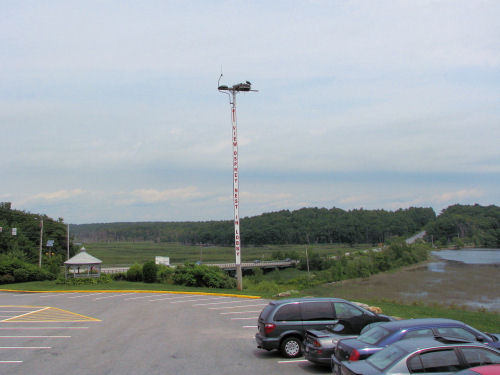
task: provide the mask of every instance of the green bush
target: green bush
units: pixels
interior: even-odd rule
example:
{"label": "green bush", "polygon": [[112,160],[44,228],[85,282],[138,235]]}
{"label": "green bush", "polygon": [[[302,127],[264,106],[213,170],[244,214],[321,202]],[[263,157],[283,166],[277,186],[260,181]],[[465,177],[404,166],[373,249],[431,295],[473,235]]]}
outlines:
{"label": "green bush", "polygon": [[136,263],[130,267],[127,272],[127,280],[130,281],[142,281],[143,276],[142,269],[142,265]]}
{"label": "green bush", "polygon": [[112,277],[110,275],[106,274],[100,274],[102,275],[98,278],[70,278],[66,279],[61,275],[56,281],[57,284],[74,285],[91,285],[104,284],[108,283],[112,281]]}
{"label": "green bush", "polygon": [[113,280],[118,281],[126,281],[127,279],[127,273],[125,272],[121,272],[119,273],[114,273],[110,275]]}
{"label": "green bush", "polygon": [[142,270],[142,275],[144,282],[148,283],[152,283],[156,282],[157,278],[157,266],[154,261],[148,261],[143,265]]}
{"label": "green bush", "polygon": [[172,276],[174,272],[174,269],[165,265],[160,264],[159,266],[158,264],[157,276],[157,280],[162,283],[172,283]]}
{"label": "green bush", "polygon": [[29,280],[30,276],[29,272],[27,269],[23,268],[18,268],[14,270],[13,275],[16,283],[17,282],[25,282]]}
{"label": "green bush", "polygon": [[39,269],[36,265],[28,263],[18,258],[16,258],[10,255],[0,255],[0,283],[24,282],[29,281],[54,280],[57,276],[44,269]]}
{"label": "green bush", "polygon": [[230,277],[220,269],[217,267],[202,265],[197,265],[189,263],[176,268],[172,275],[172,279],[175,284],[189,286],[200,287],[219,288],[230,289],[235,287],[236,283],[234,279]]}

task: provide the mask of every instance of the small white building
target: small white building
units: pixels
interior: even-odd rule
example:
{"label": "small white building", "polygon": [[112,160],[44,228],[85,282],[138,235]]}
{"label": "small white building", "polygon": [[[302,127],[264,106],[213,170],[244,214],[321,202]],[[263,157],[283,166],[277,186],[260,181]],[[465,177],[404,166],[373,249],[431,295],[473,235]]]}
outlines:
{"label": "small white building", "polygon": [[87,253],[85,248],[83,246],[76,255],[64,262],[65,268],[65,278],[72,277],[76,278],[91,277],[100,277],[101,271],[101,267],[102,261],[98,259]]}
{"label": "small white building", "polygon": [[168,266],[170,266],[170,262],[169,257],[157,256],[155,256],[155,264],[159,265],[160,264]]}

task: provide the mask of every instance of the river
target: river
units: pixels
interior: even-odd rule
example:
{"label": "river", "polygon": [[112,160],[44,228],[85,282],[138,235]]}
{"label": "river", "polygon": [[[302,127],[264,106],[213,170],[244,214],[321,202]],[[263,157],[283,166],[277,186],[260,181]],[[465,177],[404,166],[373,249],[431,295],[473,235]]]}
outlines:
{"label": "river", "polygon": [[463,250],[451,250],[433,251],[430,260],[426,263],[408,267],[395,271],[376,274],[366,279],[347,280],[341,283],[338,290],[331,293],[337,293],[339,297],[350,299],[369,299],[374,298],[401,301],[408,303],[421,302],[428,304],[436,303],[441,305],[462,306],[468,309],[477,310],[481,309],[500,312],[500,249],[467,249]]}

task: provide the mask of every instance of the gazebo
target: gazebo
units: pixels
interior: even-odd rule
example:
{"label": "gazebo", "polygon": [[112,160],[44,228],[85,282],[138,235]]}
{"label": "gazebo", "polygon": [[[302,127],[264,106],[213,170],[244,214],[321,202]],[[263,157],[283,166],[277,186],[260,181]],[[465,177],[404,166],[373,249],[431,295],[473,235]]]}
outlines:
{"label": "gazebo", "polygon": [[87,253],[85,248],[83,246],[76,255],[64,262],[65,268],[65,278],[71,277],[78,278],[86,277],[88,278],[93,277],[100,278],[101,270],[101,265],[102,261],[98,259]]}

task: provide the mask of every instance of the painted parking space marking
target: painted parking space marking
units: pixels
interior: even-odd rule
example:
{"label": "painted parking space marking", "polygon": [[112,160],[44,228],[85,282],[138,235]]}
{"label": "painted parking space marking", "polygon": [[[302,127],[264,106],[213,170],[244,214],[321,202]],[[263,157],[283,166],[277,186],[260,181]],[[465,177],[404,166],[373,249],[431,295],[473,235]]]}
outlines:
{"label": "painted parking space marking", "polygon": [[181,296],[167,297],[154,299],[147,301],[150,302],[158,301],[169,300],[175,300],[179,299],[193,298],[194,295],[189,295],[185,296]]}
{"label": "painted parking space marking", "polygon": [[34,326],[28,327],[23,327],[19,326],[15,327],[11,326],[12,327],[0,327],[0,330],[60,330],[64,329],[73,330],[81,330],[90,328],[88,327],[79,327],[67,326],[61,327],[63,326],[55,327],[41,327],[43,326],[37,327],[32,327]]}
{"label": "painted parking space marking", "polygon": [[230,309],[234,309],[250,307],[263,306],[268,305],[266,304],[253,304],[251,305],[233,306],[215,307],[210,307],[207,309],[214,310],[219,310]]}
{"label": "painted parking space marking", "polygon": [[259,318],[257,317],[243,317],[239,318],[229,318],[232,320],[255,320]]}
{"label": "painted parking space marking", "polygon": [[223,315],[240,314],[257,313],[261,312],[260,311],[260,310],[257,311],[246,311],[226,312],[220,313],[218,314]]}
{"label": "painted parking space marking", "polygon": [[29,310],[25,312],[25,313],[7,318],[0,321],[9,323],[12,322],[77,322],[100,321],[99,319],[93,318],[61,309],[52,307],[28,306],[21,306]]}
{"label": "painted parking space marking", "polygon": [[70,292],[68,293],[47,294],[45,294],[38,296],[41,298],[56,297],[63,296],[67,296],[69,294],[76,294],[79,292]]}
{"label": "painted parking space marking", "polygon": [[97,300],[108,299],[117,297],[127,295],[129,295],[129,293],[125,293],[123,294],[119,294],[108,296],[95,298],[95,300]]}
{"label": "painted parking space marking", "polygon": [[29,339],[66,339],[72,337],[70,336],[0,336],[0,339],[16,339],[20,338]]}
{"label": "painted parking space marking", "polygon": [[252,326],[246,325],[248,326],[242,326],[242,328],[258,328],[258,326],[250,325]]}
{"label": "painted parking space marking", "polygon": [[52,347],[44,346],[32,346],[28,347],[18,346],[13,346],[11,347],[0,347],[0,350],[11,350],[30,349],[34,350],[43,349],[52,349]]}
{"label": "painted parking space marking", "polygon": [[101,293],[96,293],[80,295],[76,296],[68,297],[70,299],[82,298],[91,296],[103,294],[103,292],[99,292]]}
{"label": "painted parking space marking", "polygon": [[178,303],[191,302],[204,301],[217,300],[221,299],[225,299],[228,297],[217,297],[215,298],[199,298],[190,300],[174,301],[170,302],[173,303]]}
{"label": "painted parking space marking", "polygon": [[139,299],[150,298],[156,296],[153,294],[151,295],[150,295],[135,297],[125,298],[125,301]]}
{"label": "painted parking space marking", "polygon": [[19,360],[0,360],[0,364],[16,364],[23,363],[23,361]]}
{"label": "painted parking space marking", "polygon": [[305,363],[309,362],[308,360],[304,359],[299,359],[295,360],[282,360],[277,362],[280,364],[290,364],[301,363]]}
{"label": "painted parking space marking", "polygon": [[224,302],[216,302],[210,303],[196,304],[191,305],[193,306],[202,306],[215,305],[224,304],[237,303],[241,303],[241,301],[228,301]]}

